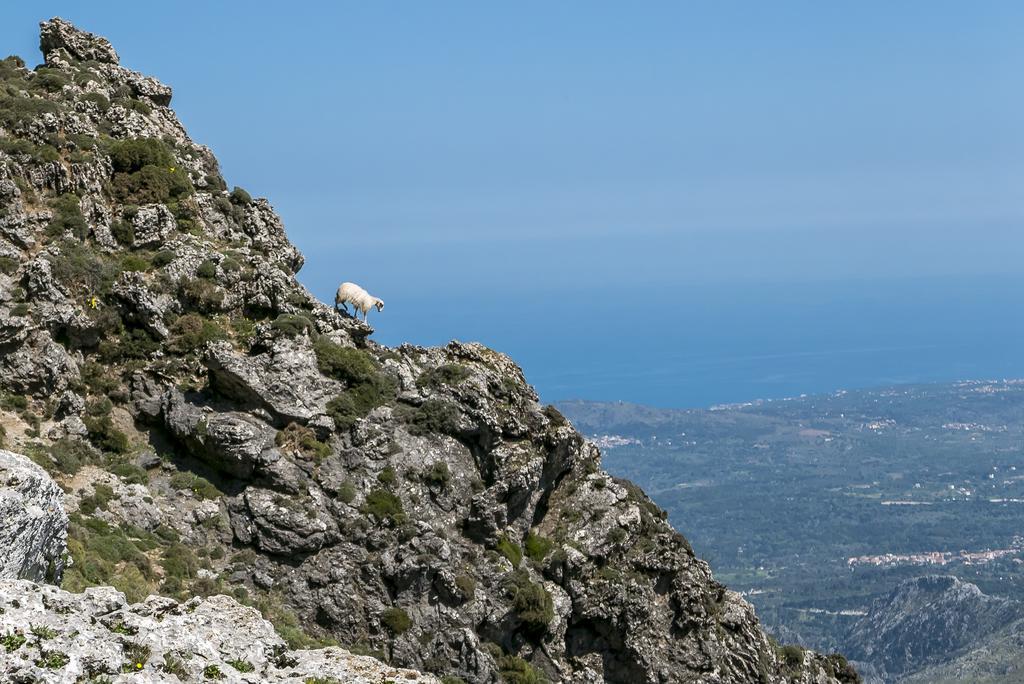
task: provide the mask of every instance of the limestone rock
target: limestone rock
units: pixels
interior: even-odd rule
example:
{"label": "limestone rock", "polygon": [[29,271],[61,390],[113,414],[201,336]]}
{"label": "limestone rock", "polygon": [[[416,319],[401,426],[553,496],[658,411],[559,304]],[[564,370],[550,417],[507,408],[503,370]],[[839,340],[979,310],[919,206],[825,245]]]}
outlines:
{"label": "limestone rock", "polygon": [[0,578],[11,579],[20,578],[38,581],[59,581],[63,571],[67,534],[68,518],[64,510],[61,490],[44,470],[24,456],[0,449],[0,521],[4,521],[0,528]]}
{"label": "limestone rock", "polygon": [[[55,683],[101,678],[119,682],[207,681],[213,679],[239,683],[301,681],[312,678],[355,684],[379,684],[384,681],[439,683],[435,677],[396,667],[337,648],[292,651],[255,609],[243,606],[227,596],[198,597],[183,603],[153,595],[141,603],[128,605],[123,594],[109,587],[90,588],[79,594],[18,580],[0,580],[0,633],[27,637],[10,642],[18,645],[0,651],[0,676],[3,680]],[[41,639],[28,632],[30,626],[35,632],[51,635]]]}
{"label": "limestone rock", "polygon": [[48,21],[40,22],[41,35],[40,48],[44,55],[48,56],[52,51],[63,49],[73,58],[81,61],[92,60],[113,64],[117,64],[119,60],[117,53],[107,39],[81,30],[65,20],[56,17]]}

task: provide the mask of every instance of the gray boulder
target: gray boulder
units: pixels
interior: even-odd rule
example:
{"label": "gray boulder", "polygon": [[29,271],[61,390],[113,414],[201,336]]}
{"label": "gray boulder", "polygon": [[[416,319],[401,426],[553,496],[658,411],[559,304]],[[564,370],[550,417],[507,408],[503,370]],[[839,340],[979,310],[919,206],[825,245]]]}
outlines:
{"label": "gray boulder", "polygon": [[62,503],[64,493],[43,469],[24,456],[0,449],[0,520],[4,522],[0,527],[0,578],[59,582],[64,568],[64,555],[66,547],[68,519]]}
{"label": "gray boulder", "polygon": [[45,56],[54,51],[63,49],[74,59],[83,61],[90,60],[113,64],[119,63],[119,57],[111,44],[107,39],[79,29],[70,23],[58,17],[40,23],[40,48]]}
{"label": "gray boulder", "polygon": [[[130,606],[122,593],[110,587],[95,587],[76,594],[26,581],[0,580],[0,633],[15,636],[0,654],[0,677],[3,681],[64,682],[102,679],[117,682],[165,682],[218,680],[236,682],[326,681],[354,684],[378,684],[385,681],[437,683],[437,678],[411,670],[392,667],[370,657],[358,656],[340,648],[290,651],[271,626],[255,609],[243,606],[225,595],[191,599],[184,603],[155,596]],[[33,632],[52,635],[42,639],[29,632],[30,624]]]}

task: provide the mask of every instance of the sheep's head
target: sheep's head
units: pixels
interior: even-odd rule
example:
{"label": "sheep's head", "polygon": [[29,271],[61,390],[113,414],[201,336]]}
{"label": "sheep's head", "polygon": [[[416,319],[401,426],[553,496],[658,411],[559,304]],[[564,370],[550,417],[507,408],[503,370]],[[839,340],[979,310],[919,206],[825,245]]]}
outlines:
{"label": "sheep's head", "polygon": [[378,312],[382,311],[384,307],[384,303],[381,299],[376,299],[375,302],[374,306]]}

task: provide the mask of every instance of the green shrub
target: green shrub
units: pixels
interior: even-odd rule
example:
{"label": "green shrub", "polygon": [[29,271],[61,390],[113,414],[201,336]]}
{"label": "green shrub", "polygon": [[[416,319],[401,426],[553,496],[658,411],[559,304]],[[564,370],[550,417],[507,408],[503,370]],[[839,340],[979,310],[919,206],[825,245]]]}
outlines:
{"label": "green shrub", "polygon": [[628,536],[626,530],[620,527],[614,527],[609,532],[607,536],[607,541],[614,545],[620,544],[626,540]]}
{"label": "green shrub", "polygon": [[198,559],[190,547],[180,543],[174,543],[163,551],[162,566],[166,576],[181,579],[190,579],[194,577],[199,567]]}
{"label": "green shrub", "polygon": [[129,221],[122,219],[117,219],[111,225],[110,229],[113,236],[118,243],[123,246],[129,246],[133,245],[135,237],[133,224]]}
{"label": "green shrub", "polygon": [[549,539],[531,532],[527,536],[524,546],[527,557],[536,562],[542,562],[555,544]]}
{"label": "green shrub", "polygon": [[152,536],[141,530],[113,527],[101,520],[93,518],[82,519],[73,514],[69,530],[68,551],[74,563],[65,571],[61,587],[76,594],[88,586],[111,585],[124,592],[131,603],[143,600],[153,589],[151,581],[155,576],[150,561],[142,549],[152,548]]}
{"label": "green shrub", "polygon": [[804,657],[804,649],[800,646],[796,644],[787,644],[778,648],[777,651],[779,657],[788,668],[797,668],[802,665]]}
{"label": "green shrub", "polygon": [[143,468],[133,463],[124,462],[112,464],[107,470],[129,484],[146,484],[149,480],[146,472]]}
{"label": "green shrub", "polygon": [[13,631],[1,637],[0,638],[0,646],[1,644],[8,654],[20,648],[27,640],[23,633],[18,631]]}
{"label": "green shrub", "polygon": [[20,261],[18,259],[6,256],[0,256],[0,272],[10,276],[12,274],[17,270],[20,265]]}
{"label": "green shrub", "polygon": [[253,664],[247,661],[239,659],[225,661],[235,669],[240,672],[246,673],[254,671],[255,667]]}
{"label": "green shrub", "polygon": [[205,180],[207,184],[207,190],[212,193],[214,193],[226,191],[227,188],[225,180],[220,175],[206,175]]}
{"label": "green shrub", "polygon": [[105,95],[95,92],[89,92],[84,94],[81,98],[83,101],[90,102],[96,105],[101,112],[106,112],[110,107],[110,101]]}
{"label": "green shrub", "polygon": [[[60,472],[71,475],[77,472],[83,466],[95,461],[95,454],[87,445],[75,440],[64,438],[53,443],[49,449],[47,462]],[[44,465],[48,470],[52,469]]]}
{"label": "green shrub", "polygon": [[250,194],[242,188],[236,186],[230,194],[229,199],[233,204],[240,205],[247,205],[252,202],[252,198]]}
{"label": "green shrub", "polygon": [[61,109],[56,103],[44,99],[32,97],[19,97],[0,97],[0,123],[4,128],[11,129],[34,120],[44,113],[56,113]]}
{"label": "green shrub", "polygon": [[394,485],[397,480],[397,476],[393,467],[387,466],[378,474],[377,479],[379,482],[389,487]]}
{"label": "green shrub", "polygon": [[65,193],[51,201],[50,205],[54,213],[52,218],[46,229],[47,234],[52,237],[57,237],[69,231],[79,240],[83,240],[88,234],[88,225],[81,211],[79,197],[71,193]]}
{"label": "green shrub", "polygon": [[120,271],[119,266],[112,259],[94,251],[82,243],[72,240],[64,240],[59,243],[59,254],[51,259],[52,274],[72,292],[81,292],[87,297],[97,296],[101,298],[109,293],[112,286]]}
{"label": "green shrub", "polygon": [[171,326],[171,338],[167,346],[173,352],[182,355],[197,351],[210,342],[227,338],[227,333],[214,321],[195,314],[186,314],[179,317]]}
{"label": "green shrub", "polygon": [[225,678],[219,667],[216,665],[211,664],[206,666],[203,670],[203,675],[205,679],[216,680],[220,680]]}
{"label": "green shrub", "polygon": [[552,597],[542,585],[531,581],[528,573],[524,570],[516,570],[512,575],[508,586],[513,610],[522,623],[527,633],[532,636],[537,637],[546,632],[549,624],[554,618],[554,607]]}
{"label": "green shrub", "polygon": [[119,454],[127,452],[130,446],[127,435],[114,426],[109,415],[94,417],[84,417],[83,421],[87,429],[90,441],[99,449]]}
{"label": "green shrub", "polygon": [[124,254],[120,260],[120,264],[123,271],[130,272],[144,272],[150,269],[151,263],[145,257],[135,254]]}
{"label": "green shrub", "polygon": [[392,526],[399,525],[406,521],[407,517],[405,513],[400,499],[393,493],[382,487],[377,487],[368,494],[364,503],[360,510],[366,515],[371,515],[380,520],[389,522]]}
{"label": "green shrub", "polygon": [[36,68],[36,77],[31,81],[33,88],[40,89],[50,93],[58,92],[71,83],[71,81],[59,71],[43,67]]}
{"label": "green shrub", "polygon": [[278,634],[287,642],[289,647],[293,649],[306,649],[337,645],[336,641],[330,638],[320,638],[312,636],[305,631],[299,619],[290,609],[283,605],[278,595],[272,593],[268,596],[259,598],[254,605],[261,613],[265,619],[272,623]]}
{"label": "green shrub", "polygon": [[40,657],[33,662],[37,667],[49,669],[59,669],[64,667],[70,660],[69,656],[62,652],[56,651],[45,651],[40,649]]}
{"label": "green shrub", "polygon": [[296,337],[304,333],[316,331],[315,325],[308,317],[294,314],[280,314],[271,324],[271,328],[284,334],[290,337]]}
{"label": "green shrub", "polygon": [[166,203],[173,199],[180,199],[193,193],[194,189],[185,172],[175,167],[144,166],[141,170],[130,174],[116,172],[111,181],[111,192],[120,202],[133,202],[141,204]]}
{"label": "green shrub", "polygon": [[464,600],[467,601],[473,599],[475,595],[476,585],[476,581],[472,576],[465,574],[460,574],[455,577],[455,582],[460,591]]}
{"label": "green shrub", "polygon": [[445,434],[454,434],[458,433],[459,411],[455,406],[445,401],[436,399],[429,399],[413,410],[404,412],[402,416],[407,422],[410,434],[421,436],[434,433]]}
{"label": "green shrub", "polygon": [[333,399],[326,406],[328,415],[332,417],[336,426],[340,430],[349,430],[359,418],[365,417],[370,411],[379,406],[387,404],[393,399],[396,391],[396,384],[389,376],[381,374],[372,376],[370,380],[358,383],[344,393]]}
{"label": "green shrub", "polygon": [[436,461],[428,469],[423,472],[422,477],[423,481],[429,485],[442,488],[446,487],[450,480],[451,474],[447,463],[443,461]]}
{"label": "green shrub", "polygon": [[501,677],[506,684],[548,684],[548,680],[542,674],[538,672],[528,663],[522,659],[511,655],[506,655],[498,658],[496,663]]}
{"label": "green shrub", "polygon": [[465,680],[460,677],[452,675],[446,675],[441,678],[441,684],[466,684]]}
{"label": "green shrub", "polygon": [[371,381],[378,373],[377,366],[371,355],[364,351],[335,344],[325,337],[319,337],[314,342],[314,347],[320,371],[325,375],[350,384],[358,384]]}
{"label": "green shrub", "polygon": [[175,252],[168,250],[163,250],[158,252],[153,256],[152,261],[153,266],[157,268],[161,268],[171,263],[176,257]]}
{"label": "green shrub", "polygon": [[102,511],[108,510],[109,503],[114,497],[113,489],[108,485],[100,483],[93,484],[93,494],[81,498],[79,504],[79,510],[84,513],[91,515],[97,508]]}
{"label": "green shrub", "polygon": [[465,365],[450,363],[441,365],[425,372],[417,379],[416,383],[418,387],[424,387],[437,388],[443,385],[454,386],[459,384],[471,376],[471,371]]}
{"label": "green shrub", "polygon": [[193,278],[180,280],[178,293],[180,298],[191,308],[206,313],[213,313],[221,308],[225,295],[224,291],[211,280],[200,278]]}
{"label": "green shrub", "polygon": [[354,484],[350,480],[345,479],[338,488],[338,498],[344,503],[349,504],[355,499],[357,492]]}
{"label": "green shrub", "polygon": [[170,167],[174,165],[174,159],[170,149],[164,141],[154,138],[140,138],[114,141],[107,145],[107,153],[110,157],[115,172],[128,173],[135,173],[148,166]]}
{"label": "green shrub", "polygon": [[381,620],[385,627],[395,635],[400,635],[407,631],[412,625],[411,619],[405,611],[395,606],[384,611],[381,617]]}
{"label": "green shrub", "polygon": [[178,471],[170,479],[170,486],[174,489],[181,491],[190,491],[201,499],[214,499],[218,498],[223,494],[214,485],[204,478],[193,473]]}
{"label": "green shrub", "polygon": [[209,279],[215,279],[217,272],[217,268],[216,264],[213,260],[207,259],[200,264],[196,271],[196,276],[200,278]]}
{"label": "green shrub", "polygon": [[495,549],[503,556],[510,561],[513,567],[518,567],[522,559],[522,551],[520,547],[513,542],[506,536],[502,535],[498,540]]}
{"label": "green shrub", "polygon": [[163,658],[164,662],[161,668],[164,672],[175,676],[182,681],[187,681],[189,674],[184,662],[179,658],[169,653],[164,653]]}

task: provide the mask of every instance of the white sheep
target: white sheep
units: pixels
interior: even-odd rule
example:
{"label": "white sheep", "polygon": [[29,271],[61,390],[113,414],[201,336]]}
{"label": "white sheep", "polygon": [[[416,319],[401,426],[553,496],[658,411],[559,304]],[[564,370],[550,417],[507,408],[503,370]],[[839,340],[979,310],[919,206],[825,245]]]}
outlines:
{"label": "white sheep", "polygon": [[335,301],[335,310],[340,304],[347,315],[349,312],[347,306],[348,303],[352,303],[356,314],[361,311],[363,314],[363,319],[365,322],[369,310],[374,307],[379,312],[383,310],[384,302],[380,299],[372,296],[365,290],[361,287],[351,282],[343,282],[337,290]]}

